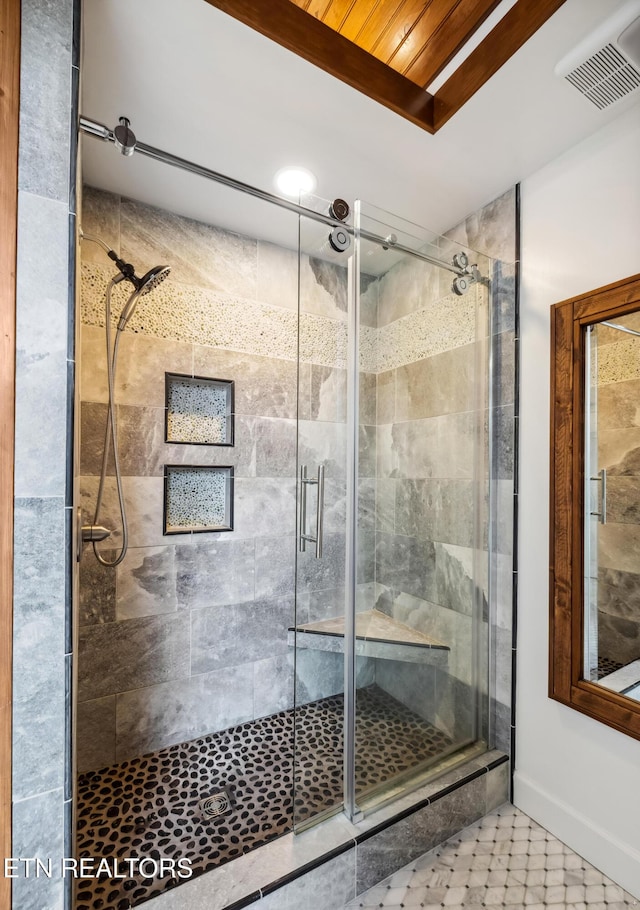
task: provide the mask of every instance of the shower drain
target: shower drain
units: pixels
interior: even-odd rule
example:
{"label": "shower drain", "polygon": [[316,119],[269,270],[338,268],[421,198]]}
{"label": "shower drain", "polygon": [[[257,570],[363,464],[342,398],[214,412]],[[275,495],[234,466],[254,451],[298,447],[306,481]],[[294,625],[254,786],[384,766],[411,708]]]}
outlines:
{"label": "shower drain", "polygon": [[198,805],[203,818],[208,819],[216,818],[227,815],[232,811],[233,805],[233,799],[229,788],[224,788],[199,801]]}

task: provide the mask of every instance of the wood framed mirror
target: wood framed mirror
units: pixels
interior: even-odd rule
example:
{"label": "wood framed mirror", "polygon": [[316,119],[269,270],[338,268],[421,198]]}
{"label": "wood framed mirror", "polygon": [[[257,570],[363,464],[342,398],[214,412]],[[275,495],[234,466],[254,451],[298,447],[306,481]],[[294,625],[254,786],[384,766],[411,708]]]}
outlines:
{"label": "wood framed mirror", "polygon": [[551,316],[551,428],[550,577],[550,637],[549,696],[640,740],[640,274],[623,280],[552,306]]}

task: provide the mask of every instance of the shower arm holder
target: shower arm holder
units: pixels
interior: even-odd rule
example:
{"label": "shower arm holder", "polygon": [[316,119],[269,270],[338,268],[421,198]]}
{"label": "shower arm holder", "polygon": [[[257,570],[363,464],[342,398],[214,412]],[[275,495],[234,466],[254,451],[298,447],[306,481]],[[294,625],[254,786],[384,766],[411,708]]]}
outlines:
{"label": "shower arm holder", "polygon": [[111,530],[101,525],[87,525],[81,527],[81,538],[83,543],[103,541],[111,536]]}
{"label": "shower arm holder", "polygon": [[127,280],[134,285],[136,290],[140,289],[140,279],[136,276],[134,265],[125,261],[110,247],[101,238],[96,235],[86,232],[80,226],[79,231],[80,238],[97,244],[104,250],[106,254],[115,264],[121,274],[118,277],[118,281]]}

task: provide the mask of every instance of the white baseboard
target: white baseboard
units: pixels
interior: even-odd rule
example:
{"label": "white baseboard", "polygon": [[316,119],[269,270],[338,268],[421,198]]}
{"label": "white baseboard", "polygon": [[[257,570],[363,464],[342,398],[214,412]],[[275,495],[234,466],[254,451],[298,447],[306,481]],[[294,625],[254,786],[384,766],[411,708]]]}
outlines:
{"label": "white baseboard", "polygon": [[514,804],[573,850],[638,899],[640,908],[640,852],[632,845],[622,842],[605,830],[595,825],[591,820],[540,787],[538,783],[517,770],[514,775]]}

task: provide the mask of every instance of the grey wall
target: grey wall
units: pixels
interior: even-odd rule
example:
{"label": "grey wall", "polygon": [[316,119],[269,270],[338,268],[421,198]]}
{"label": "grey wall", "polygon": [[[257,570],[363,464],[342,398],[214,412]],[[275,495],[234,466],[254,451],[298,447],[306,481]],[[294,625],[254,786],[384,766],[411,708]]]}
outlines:
{"label": "grey wall", "polygon": [[[390,367],[377,375],[377,451],[379,518],[376,535],[376,580],[378,587],[377,608],[444,643],[449,649],[447,669],[433,669],[430,683],[418,686],[424,701],[420,713],[456,739],[470,738],[473,699],[473,619],[475,588],[481,591],[486,584],[485,560],[474,561],[474,553],[483,547],[482,534],[486,529],[486,441],[484,414],[476,396],[486,383],[488,364],[476,341],[476,322],[482,327],[487,321],[486,294],[481,286],[474,286],[464,298],[451,294],[450,274],[416,259],[393,267],[381,281],[378,312],[380,354]],[[415,699],[416,678],[386,671],[383,685],[398,697]]]}
{"label": "grey wall", "polygon": [[[78,47],[74,37],[73,0],[22,0],[17,305],[14,613],[13,856],[59,857],[71,853],[70,824],[72,790],[70,773],[70,685],[72,670],[70,611],[70,574],[72,485],[69,476],[74,364],[73,338],[74,272],[75,176],[69,161],[75,161],[75,140],[72,135],[78,80]],[[22,910],[45,910],[63,907],[63,880],[42,878],[17,878],[13,884],[13,906]]]}
{"label": "grey wall", "polygon": [[[327,472],[325,550],[323,561],[316,561],[311,551],[298,557],[298,622],[324,618],[344,609],[345,386],[339,342],[346,315],[346,269],[281,248],[87,187],[83,189],[82,230],[101,237],[143,272],[161,260],[172,265],[171,277],[140,302],[120,345],[116,394],[122,471],[129,526],[129,551],[117,569],[101,567],[87,546],[80,567],[78,686],[78,770],[97,768],[293,706],[293,651],[286,632],[294,623],[297,415],[301,458],[312,474],[321,460]],[[107,406],[104,313],[104,291],[114,269],[98,244],[82,243],[80,493],[85,524],[92,522],[101,462]],[[235,469],[233,531],[163,535],[163,472],[165,465],[231,465]],[[235,382],[234,447],[165,442],[165,371]],[[342,663],[338,654],[303,653],[298,660],[298,702],[342,692]],[[100,522],[111,528],[121,527],[111,464]],[[299,266],[300,270],[303,345],[298,396],[297,323]],[[121,287],[112,299],[117,313],[128,291]],[[309,493],[309,514],[313,513],[313,493]]]}

